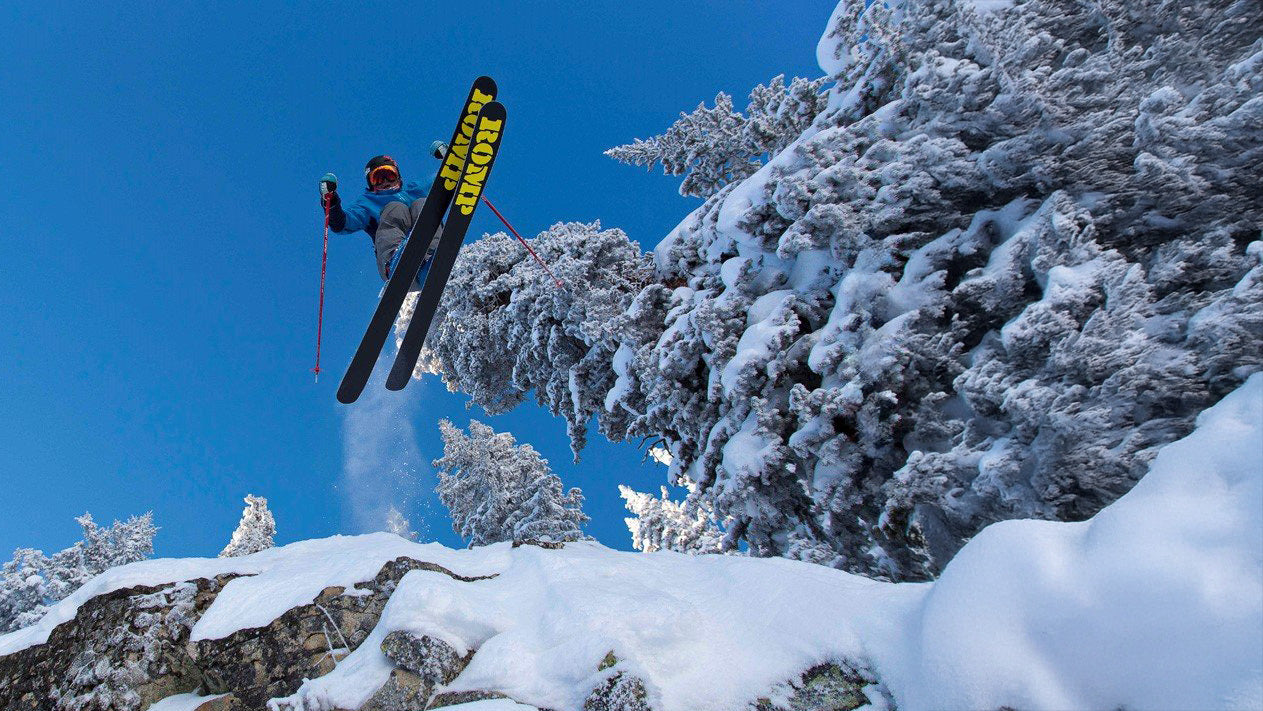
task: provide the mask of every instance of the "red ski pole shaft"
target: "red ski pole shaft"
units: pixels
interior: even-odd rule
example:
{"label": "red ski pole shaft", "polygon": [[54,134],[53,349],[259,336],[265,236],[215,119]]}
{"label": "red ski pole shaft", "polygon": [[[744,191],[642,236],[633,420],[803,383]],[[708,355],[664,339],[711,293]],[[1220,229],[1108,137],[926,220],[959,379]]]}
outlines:
{"label": "red ski pole shaft", "polygon": [[558,288],[563,288],[563,284],[561,280],[556,278],[551,271],[548,266],[500,212],[489,200],[484,194],[481,199],[520,242],[542,267],[553,280]]}
{"label": "red ski pole shaft", "polygon": [[331,198],[326,193],[324,201],[325,214],[320,285],[319,298],[316,355],[314,371],[316,383],[321,372],[320,363],[323,317],[323,308],[327,265],[328,239]]}

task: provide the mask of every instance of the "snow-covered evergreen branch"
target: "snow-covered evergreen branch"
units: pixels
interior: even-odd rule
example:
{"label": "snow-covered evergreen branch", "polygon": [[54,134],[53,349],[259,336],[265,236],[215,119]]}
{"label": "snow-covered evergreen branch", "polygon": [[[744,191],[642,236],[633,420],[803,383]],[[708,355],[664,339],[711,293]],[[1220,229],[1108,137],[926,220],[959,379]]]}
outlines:
{"label": "snow-covered evergreen branch", "polygon": [[722,92],[716,96],[713,109],[702,103],[690,114],[681,113],[680,118],[663,134],[646,139],[635,139],[633,143],[609,149],[605,154],[623,163],[650,167],[660,163],[666,175],[686,175],[680,187],[681,195],[708,197],[725,185],[753,175],[768,157],[776,154],[799,136],[825,106],[825,97],[821,92],[825,79],[811,80],[795,77],[787,88],[782,74],[765,85],[759,85],[751,91],[745,115],[736,111],[730,96]]}

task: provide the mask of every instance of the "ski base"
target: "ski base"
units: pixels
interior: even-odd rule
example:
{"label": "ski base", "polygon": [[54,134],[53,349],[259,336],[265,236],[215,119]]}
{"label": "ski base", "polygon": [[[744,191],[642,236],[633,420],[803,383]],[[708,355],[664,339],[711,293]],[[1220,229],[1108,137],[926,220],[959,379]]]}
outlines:
{"label": "ski base", "polygon": [[398,261],[389,279],[364,335],[340,384],[337,395],[338,401],[347,404],[355,402],[364,389],[410,287],[417,278],[433,236],[436,232],[458,186],[456,178],[464,167],[472,137],[466,137],[478,120],[479,111],[496,96],[497,88],[494,81],[484,76],[475,80],[465,103],[441,170],[435,178],[422,210],[407,239],[400,248]]}
{"label": "ski base", "polygon": [[498,153],[506,117],[505,107],[497,101],[490,101],[481,108],[468,150],[468,158],[461,173],[443,235],[433,258],[410,322],[386,382],[386,387],[391,390],[399,390],[406,386],[414,371],[430,325],[439,305],[441,297]]}

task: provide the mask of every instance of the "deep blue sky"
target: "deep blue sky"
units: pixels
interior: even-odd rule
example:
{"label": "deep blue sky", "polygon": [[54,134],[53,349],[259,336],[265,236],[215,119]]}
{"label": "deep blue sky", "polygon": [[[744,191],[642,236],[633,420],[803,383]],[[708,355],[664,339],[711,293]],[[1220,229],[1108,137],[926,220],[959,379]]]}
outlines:
{"label": "deep blue sky", "polygon": [[[278,3],[19,3],[4,8],[0,52],[0,236],[0,453],[0,559],[20,545],[56,551],[78,538],[73,517],[88,510],[101,522],[152,509],[159,527],[158,556],[213,555],[226,543],[248,492],[267,496],[278,521],[278,542],[358,531],[348,508],[343,478],[343,408],[333,398],[338,379],[362,333],[380,288],[365,235],[335,238],[331,243],[325,317],[324,378],[312,383],[321,228],[316,183],[327,169],[342,176],[345,193],[360,184],[363,162],[375,153],[390,152],[410,178],[434,168],[425,151],[432,139],[447,137],[472,78],[485,72],[496,79],[510,119],[488,194],[528,237],[561,220],[600,220],[651,247],[699,203],[676,195],[678,180],[616,163],[600,154],[605,148],[660,132],[682,111],[727,90],[742,108],[749,89],[777,74],[819,76],[813,51],[834,3],[828,1],[724,2],[325,3],[296,8]],[[612,547],[629,548],[617,483],[655,491],[665,472],[629,444],[612,445],[594,433],[581,463],[571,464],[562,421],[531,405],[492,419],[436,382],[414,383],[407,413],[416,432],[418,499],[409,514],[441,543],[461,545],[440,510],[425,503],[434,478],[426,462],[442,453],[435,422],[445,416],[464,426],[472,415],[537,447],[566,484],[584,489],[593,535]],[[498,227],[485,209],[470,228],[470,239]]]}

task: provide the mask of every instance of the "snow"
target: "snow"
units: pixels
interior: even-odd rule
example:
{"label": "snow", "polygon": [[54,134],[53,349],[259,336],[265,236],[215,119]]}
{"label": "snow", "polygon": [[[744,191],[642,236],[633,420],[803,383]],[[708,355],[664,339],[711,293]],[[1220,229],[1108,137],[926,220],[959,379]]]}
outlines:
{"label": "snow", "polygon": [[673,456],[669,450],[663,447],[652,447],[649,451],[650,458],[662,465],[669,466],[673,460]]}
{"label": "snow", "polygon": [[607,394],[603,405],[607,411],[613,411],[618,400],[626,395],[632,387],[631,379],[628,374],[628,365],[635,355],[634,350],[621,343],[616,350],[612,359],[612,368],[617,377],[614,385]]}
{"label": "snow", "polygon": [[[1008,521],[987,527],[961,550],[926,596],[915,638],[918,654],[905,656],[901,683],[888,675],[903,708],[980,708],[1258,708],[1263,705],[1263,530],[1263,375],[1253,375],[1246,385],[1200,416],[1196,432],[1160,451],[1148,474],[1130,492],[1086,522]],[[901,663],[892,659],[887,674]]]}
{"label": "snow", "polygon": [[120,589],[142,585],[152,586],[231,573],[247,576],[229,581],[205,615],[199,620],[192,633],[192,640],[221,638],[246,628],[265,626],[291,608],[311,602],[320,591],[333,585],[351,589],[354,583],[372,579],[385,563],[403,555],[435,563],[464,576],[492,575],[501,564],[497,556],[454,551],[437,544],[415,544],[387,532],[359,536],[340,536],[299,542],[238,558],[153,559],[113,568],[85,583],[80,589],[57,604],[36,624],[0,637],[0,656],[46,642],[53,627],[73,619],[79,607],[88,599]]}
{"label": "snow", "polygon": [[256,575],[231,580],[192,630],[191,641],[222,638],[244,629],[265,626],[289,609],[309,603],[324,589],[331,586],[340,586],[351,589],[355,583],[372,579],[384,564],[403,555],[437,564],[466,577],[494,574],[502,564],[499,556],[486,554],[474,556],[467,551],[454,551],[438,544],[417,544],[387,532],[349,537],[338,536],[292,544],[281,549],[270,549],[249,557],[263,559]]}
{"label": "snow", "polygon": [[834,75],[846,68],[849,48],[841,46],[840,41],[835,32],[835,28],[839,27],[845,14],[848,10],[847,4],[839,2],[835,7],[826,25],[826,32],[818,42],[816,50],[817,63],[826,75]]}
{"label": "snow", "polygon": [[202,704],[226,696],[226,694],[203,696],[191,693],[185,693],[168,697],[157,702],[149,707],[149,711],[195,711]]}
{"label": "snow", "polygon": [[965,4],[972,6],[975,11],[981,15],[1000,11],[1008,8],[1013,5],[1013,0],[967,0]]}
{"label": "snow", "polygon": [[[306,541],[240,558],[147,561],[110,570],[58,606],[36,627],[0,637],[0,655],[40,642],[54,623],[69,618],[87,596],[135,584],[154,584],[233,571],[253,574],[230,582],[195,627],[193,639],[213,638],[266,623],[294,605],[308,603],[322,588],[370,579],[385,562],[403,555],[439,564],[463,575],[498,575],[465,583],[438,572],[417,569],[403,576],[370,637],[326,676],[306,681],[294,696],[272,702],[272,708],[358,708],[388,677],[392,666],[380,651],[381,640],[395,629],[430,635],[476,656],[446,691],[495,690],[534,707],[580,708],[586,695],[612,672],[596,669],[611,649],[620,660],[616,669],[643,678],[655,709],[663,711],[724,711],[740,707],[818,662],[850,659],[869,664],[904,709],[1251,708],[1263,707],[1263,374],[1258,373],[1200,417],[1193,434],[1160,450],[1147,475],[1128,493],[1084,523],[1012,520],[991,525],[965,545],[934,583],[886,583],[798,561],[730,556],[615,552],[595,543],[568,544],[562,551],[497,544],[461,552],[383,534]],[[472,711],[509,711],[523,706],[504,700],[462,705]],[[153,707],[162,711],[190,708],[185,694]]]}
{"label": "snow", "polygon": [[[646,554],[615,552],[593,543],[570,544],[561,552],[524,546],[516,550],[508,567],[495,579],[469,584],[424,571],[409,572],[401,581],[374,633],[330,674],[307,682],[298,694],[323,701],[322,709],[358,707],[389,674],[389,665],[377,648],[387,632],[402,629],[443,639],[460,651],[479,649],[469,666],[446,690],[496,689],[524,703],[555,708],[581,708],[584,696],[606,675],[596,669],[610,649],[646,682],[656,707],[668,711],[717,711],[736,708],[830,654],[857,655],[863,648],[849,615],[820,620],[819,609],[847,609],[881,627],[880,612],[902,601],[919,599],[923,586],[905,585],[881,595],[872,594],[888,585],[817,566],[788,560],[760,560],[723,556],[690,556],[669,552]],[[796,594],[784,594],[790,580]]]}

